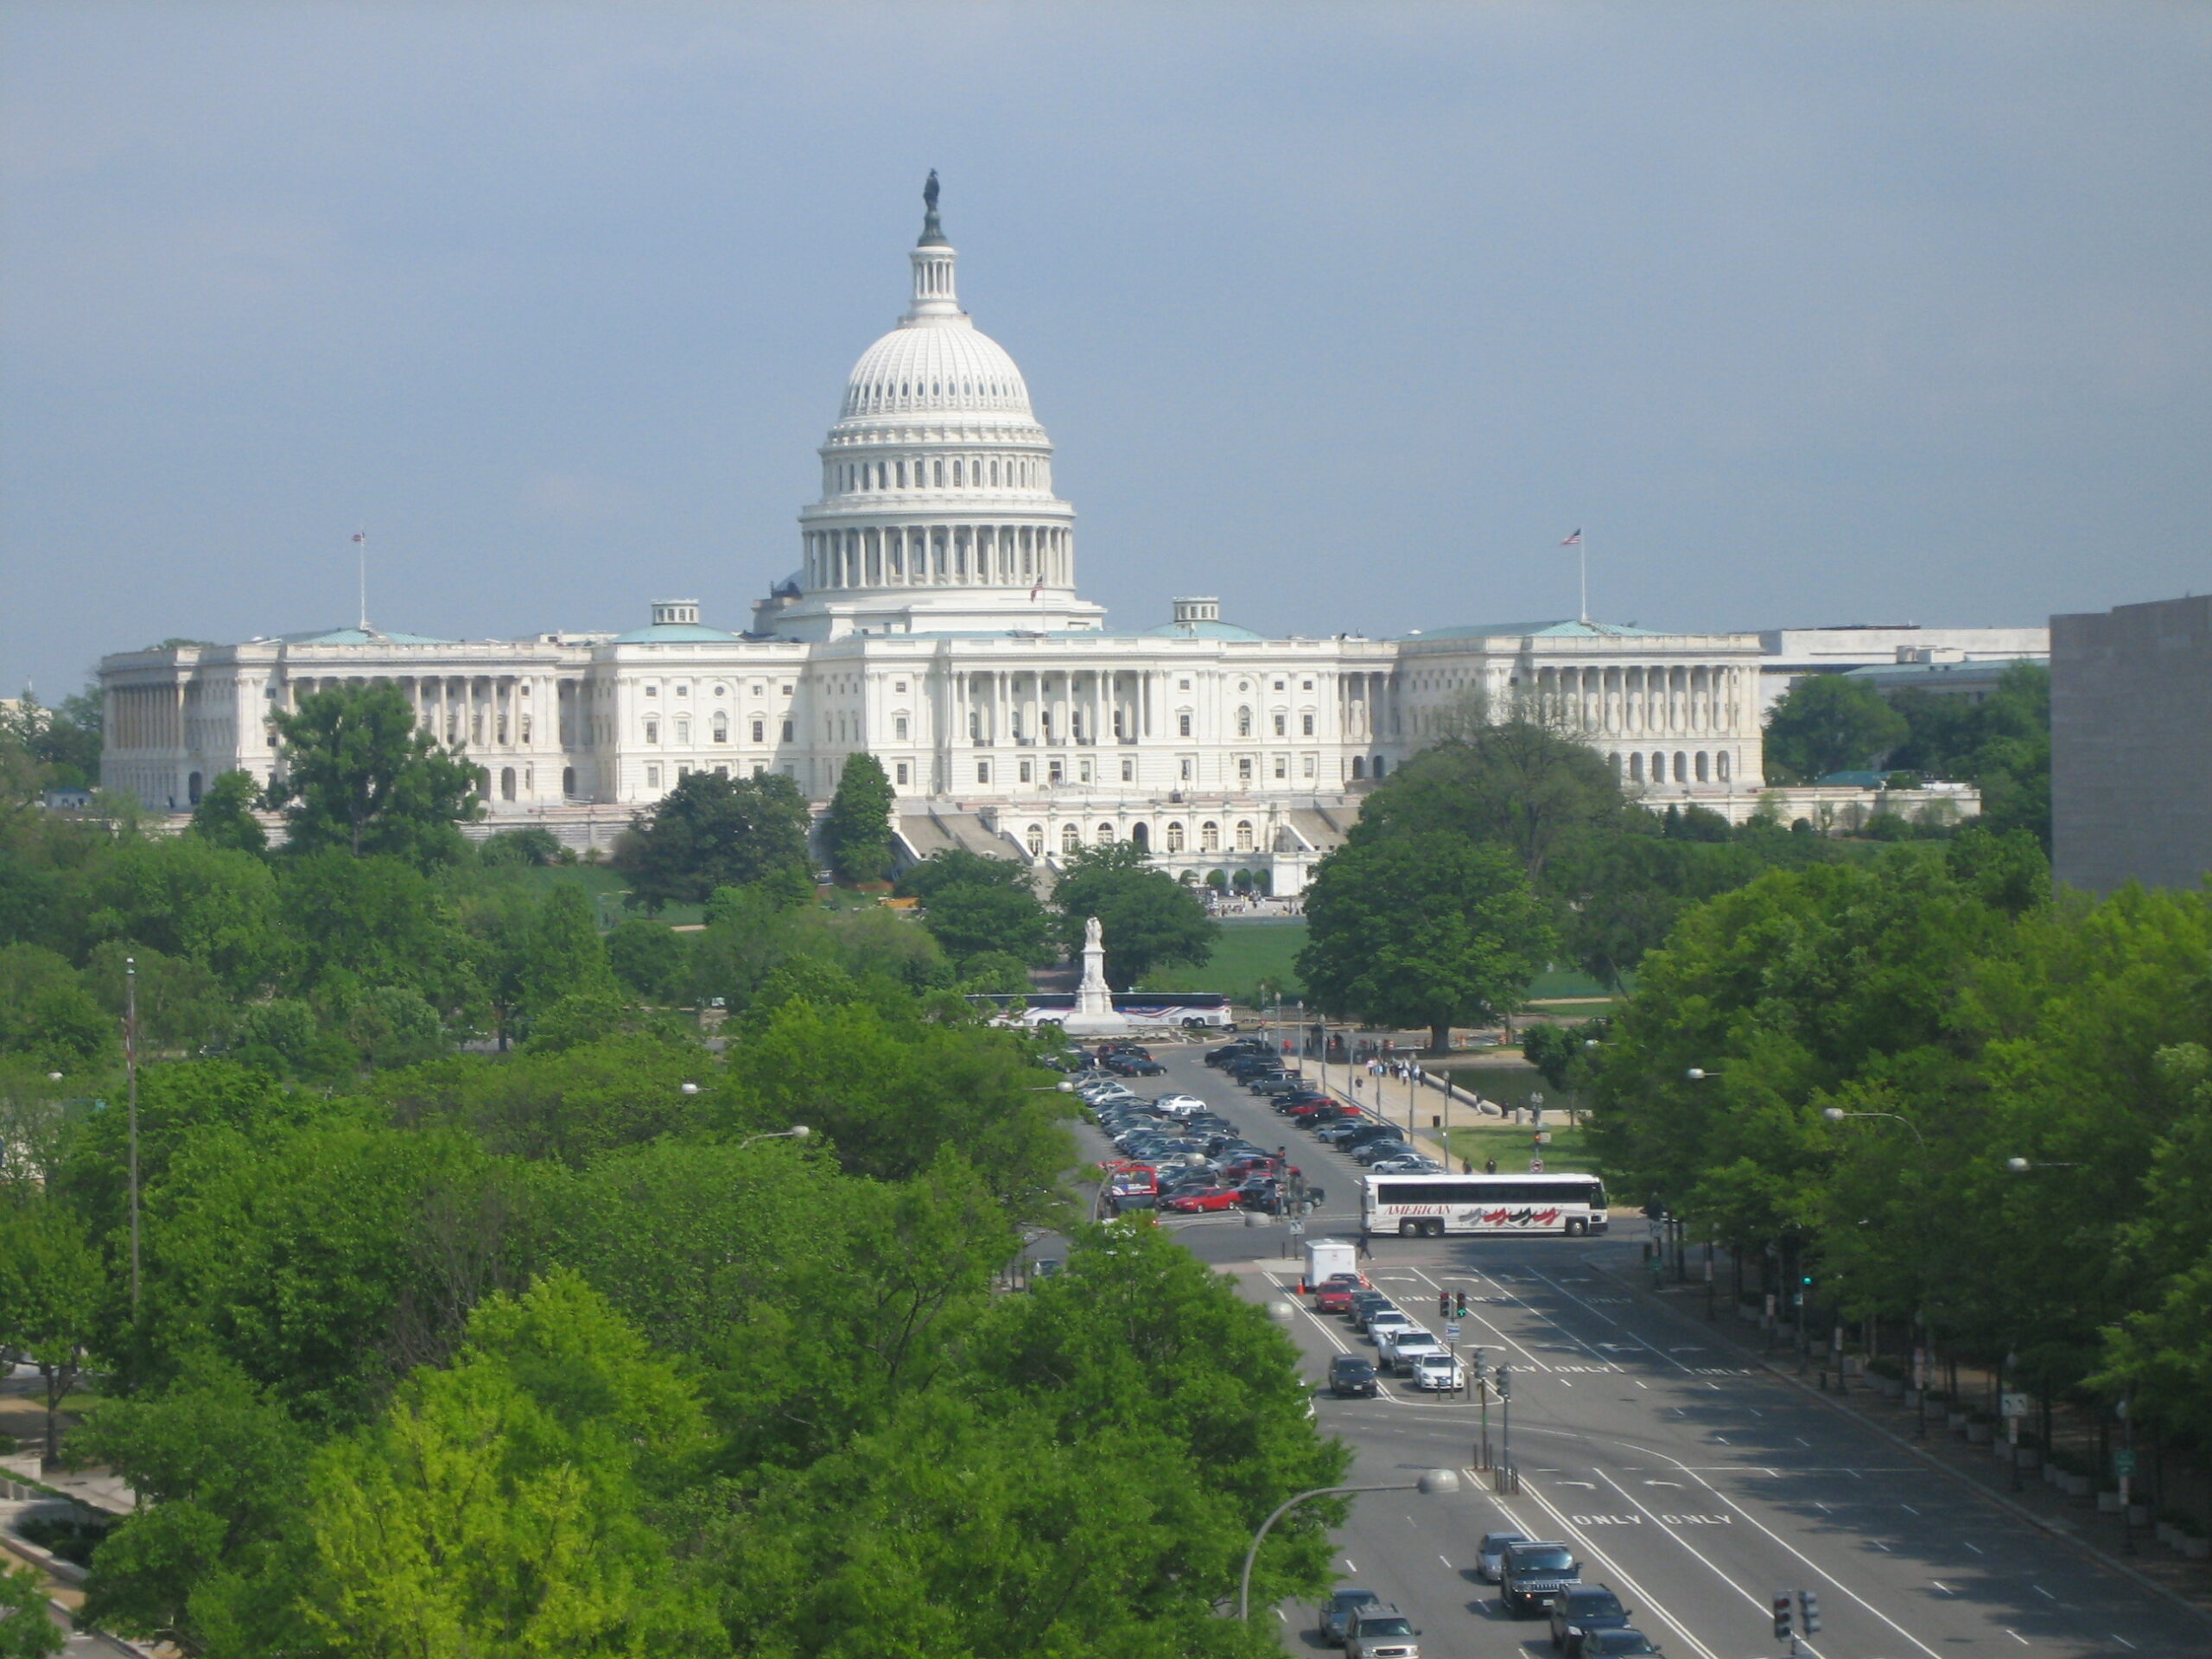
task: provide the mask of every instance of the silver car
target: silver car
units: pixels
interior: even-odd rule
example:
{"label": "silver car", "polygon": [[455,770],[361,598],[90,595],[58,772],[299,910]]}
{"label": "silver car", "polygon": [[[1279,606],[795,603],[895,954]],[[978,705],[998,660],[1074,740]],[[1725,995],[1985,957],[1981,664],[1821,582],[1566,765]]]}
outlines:
{"label": "silver car", "polygon": [[1479,1579],[1496,1584],[1501,1574],[1504,1550],[1510,1545],[1528,1541],[1527,1535],[1514,1532],[1491,1532],[1482,1535],[1478,1547],[1477,1571]]}

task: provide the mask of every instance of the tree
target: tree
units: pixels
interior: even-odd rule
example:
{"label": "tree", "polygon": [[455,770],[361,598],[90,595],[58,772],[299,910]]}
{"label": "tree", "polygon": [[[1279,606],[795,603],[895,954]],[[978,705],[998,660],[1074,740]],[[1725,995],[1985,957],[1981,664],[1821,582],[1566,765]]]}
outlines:
{"label": "tree", "polygon": [[79,1217],[56,1198],[43,1195],[16,1203],[0,1215],[0,1347],[22,1352],[40,1370],[46,1398],[45,1458],[51,1464],[60,1458],[60,1406],[85,1365],[107,1287],[104,1267]]}
{"label": "tree", "polygon": [[862,751],[851,756],[843,766],[823,825],[823,841],[833,868],[840,879],[849,883],[880,880],[889,874],[892,855],[890,817],[897,797],[882,764],[871,754]]}
{"label": "tree", "polygon": [[453,1009],[470,1001],[476,988],[469,944],[430,880],[401,859],[378,856],[354,858],[335,849],[287,861],[278,881],[281,915],[301,947],[295,963],[296,983],[313,991],[350,979],[365,984],[398,984],[418,989],[436,1008]]}
{"label": "tree", "polygon": [[1814,674],[1799,680],[1772,708],[1766,721],[1764,753],[1770,775],[1780,781],[1811,782],[1836,772],[1872,768],[1910,734],[1907,722],[1871,683],[1843,675]]}
{"label": "tree", "polygon": [[909,866],[899,877],[893,891],[900,896],[929,899],[945,888],[955,887],[1001,888],[1034,893],[1029,869],[1012,860],[985,855],[958,846],[938,849],[927,859]]}
{"label": "tree", "polygon": [[278,925],[278,882],[267,863],[255,855],[193,835],[120,843],[92,867],[81,891],[86,909],[80,923],[86,938],[147,947],[205,965],[236,995],[257,991],[280,967],[287,950]]}
{"label": "tree", "polygon": [[486,837],[477,848],[479,863],[487,867],[548,867],[558,861],[564,849],[550,830],[534,826],[521,829],[499,831]]}
{"label": "tree", "polygon": [[524,1008],[531,1012],[543,1011],[568,995],[612,993],[614,982],[589,902],[580,887],[566,881],[554,887],[537,910],[524,945],[519,974]]}
{"label": "tree", "polygon": [[480,816],[477,775],[459,749],[449,752],[418,724],[406,697],[396,686],[339,686],[302,697],[298,709],[275,715],[280,745],[280,776],[267,792],[270,805],[283,808],[288,825],[287,855],[305,857],[334,847],[357,856],[392,855],[423,868],[457,861],[467,850],[455,824]]}
{"label": "tree", "polygon": [[1128,842],[1081,850],[1068,860],[1052,895],[1060,914],[1060,938],[1071,951],[1081,948],[1088,917],[1099,918],[1105,950],[1105,971],[1109,982],[1130,988],[1155,968],[1180,963],[1201,965],[1210,959],[1220,930],[1194,892],[1151,864],[1144,850]]}
{"label": "tree", "polygon": [[941,887],[926,901],[923,920],[949,956],[966,971],[968,964],[985,955],[1010,957],[1027,965],[1043,965],[1052,960],[1051,915],[1026,884],[1020,887],[958,885]]}
{"label": "tree", "polygon": [[104,723],[104,696],[96,683],[48,709],[27,689],[15,708],[1,718],[30,757],[45,767],[48,783],[58,787],[91,788],[99,783]]}
{"label": "tree", "polygon": [[370,1656],[452,1652],[620,1656],[705,1651],[717,1633],[702,1597],[677,1576],[669,1543],[647,1519],[652,1506],[704,1459],[707,1424],[694,1388],[578,1276],[556,1272],[518,1298],[493,1297],[475,1313],[466,1346],[450,1370],[416,1371],[377,1425],[326,1446],[316,1459],[307,1496],[315,1572],[307,1593],[308,1612],[331,1653]]}
{"label": "tree", "polygon": [[47,1659],[63,1651],[68,1638],[50,1616],[47,1595],[39,1573],[29,1567],[0,1566],[0,1659]]}
{"label": "tree", "polygon": [[104,1063],[117,1047],[117,1025],[87,990],[64,957],[33,944],[0,947],[0,1052],[28,1055],[42,1066],[79,1075]]}
{"label": "tree", "polygon": [[191,833],[212,845],[260,856],[268,850],[267,833],[252,812],[261,798],[261,788],[250,772],[236,769],[219,775],[207,785],[191,817]]}
{"label": "tree", "polygon": [[1433,1049],[1447,1050],[1450,1027],[1497,1018],[1520,1005],[1529,981],[1543,966],[1556,941],[1551,918],[1514,855],[1501,846],[1472,844],[1449,833],[1428,832],[1347,845],[1324,859],[1306,900],[1310,938],[1297,959],[1298,970],[1312,994],[1333,1013],[1382,1025],[1429,1027]]}
{"label": "tree", "polygon": [[633,995],[651,1003],[671,1004],[683,1001],[687,989],[689,963],[683,938],[660,922],[634,917],[623,919],[606,936],[605,947],[611,969],[619,983]]}
{"label": "tree", "polygon": [[652,810],[633,820],[634,842],[631,854],[632,902],[653,914],[670,903],[702,903],[719,887],[758,886],[774,892],[786,904],[804,903],[811,894],[806,847],[808,825],[807,804],[792,780],[776,772],[738,779],[705,772],[693,772]]}

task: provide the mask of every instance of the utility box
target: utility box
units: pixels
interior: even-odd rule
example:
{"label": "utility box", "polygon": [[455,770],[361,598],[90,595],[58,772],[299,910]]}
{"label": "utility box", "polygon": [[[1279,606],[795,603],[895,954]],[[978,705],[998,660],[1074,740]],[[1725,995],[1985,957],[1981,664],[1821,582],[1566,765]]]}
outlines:
{"label": "utility box", "polygon": [[1351,1243],[1332,1238],[1309,1239],[1304,1245],[1305,1266],[1305,1281],[1308,1287],[1317,1286],[1332,1275],[1342,1273],[1358,1273],[1357,1246]]}

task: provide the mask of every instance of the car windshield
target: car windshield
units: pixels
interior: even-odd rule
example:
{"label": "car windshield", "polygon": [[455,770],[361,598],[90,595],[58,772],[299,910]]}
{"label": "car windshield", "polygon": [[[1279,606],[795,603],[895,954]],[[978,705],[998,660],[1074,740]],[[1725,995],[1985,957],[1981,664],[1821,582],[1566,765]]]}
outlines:
{"label": "car windshield", "polygon": [[1370,1605],[1380,1599],[1376,1592],[1360,1589],[1349,1589],[1337,1591],[1332,1599],[1333,1605],[1339,1610]]}
{"label": "car windshield", "polygon": [[1334,1361],[1335,1369],[1341,1374],[1356,1376],[1373,1371],[1372,1363],[1363,1358],[1345,1357]]}
{"label": "car windshield", "polygon": [[1482,1553],[1491,1554],[1501,1552],[1509,1545],[1522,1541],[1522,1535],[1508,1533],[1486,1535],[1481,1541],[1480,1548]]}
{"label": "car windshield", "polygon": [[1408,1618],[1399,1615],[1388,1615],[1378,1617],[1363,1618],[1359,1623],[1358,1634],[1363,1639],[1377,1637],[1411,1637],[1414,1633]]}
{"label": "car windshield", "polygon": [[1573,1592],[1569,1598],[1569,1611],[1573,1614],[1596,1617],[1604,1616],[1621,1616],[1624,1612],[1618,1599],[1611,1592],[1600,1591]]}
{"label": "car windshield", "polygon": [[1522,1568],[1548,1571],[1565,1569],[1572,1565],[1573,1559],[1570,1551],[1561,1546],[1516,1548],[1510,1554],[1513,1564]]}

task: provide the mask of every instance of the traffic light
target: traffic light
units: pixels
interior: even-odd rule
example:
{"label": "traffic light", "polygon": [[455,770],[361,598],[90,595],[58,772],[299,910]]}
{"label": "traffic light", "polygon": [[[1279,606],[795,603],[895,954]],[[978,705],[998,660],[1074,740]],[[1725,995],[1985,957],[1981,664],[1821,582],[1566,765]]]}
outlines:
{"label": "traffic light", "polygon": [[1817,1634],[1821,1628],[1817,1598],[1811,1591],[1800,1591],[1798,1598],[1802,1630],[1808,1636]]}
{"label": "traffic light", "polygon": [[1495,1384],[1497,1391],[1502,1398],[1510,1397],[1510,1367],[1501,1364],[1497,1369],[1495,1374]]}
{"label": "traffic light", "polygon": [[1772,1605],[1773,1612],[1773,1635],[1777,1641],[1789,1638],[1792,1632],[1792,1599],[1787,1592],[1774,1598]]}

